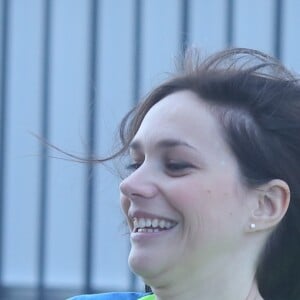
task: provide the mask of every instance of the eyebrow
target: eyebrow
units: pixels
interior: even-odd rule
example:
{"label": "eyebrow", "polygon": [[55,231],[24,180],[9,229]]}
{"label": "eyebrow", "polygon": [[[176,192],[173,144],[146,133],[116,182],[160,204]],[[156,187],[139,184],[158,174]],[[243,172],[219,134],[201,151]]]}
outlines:
{"label": "eyebrow", "polygon": [[[171,148],[180,146],[184,146],[194,150],[198,150],[193,146],[184,141],[175,139],[165,139],[160,141],[159,141],[156,146],[159,148]],[[140,142],[138,141],[132,141],[134,142],[130,143],[129,148],[133,150],[141,150],[142,147]]]}

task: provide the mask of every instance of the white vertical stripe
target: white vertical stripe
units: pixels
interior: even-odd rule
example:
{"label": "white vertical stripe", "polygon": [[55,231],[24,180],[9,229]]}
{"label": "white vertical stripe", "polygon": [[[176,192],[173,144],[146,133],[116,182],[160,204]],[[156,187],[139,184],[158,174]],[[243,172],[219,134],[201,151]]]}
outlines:
{"label": "white vertical stripe", "polygon": [[226,29],[227,8],[225,0],[213,0],[209,1],[201,0],[191,0],[191,15],[190,19],[191,33],[191,45],[197,47],[201,49],[204,55],[220,50],[224,48],[226,44]]}
{"label": "white vertical stripe", "polygon": [[[50,95],[50,136],[51,142],[72,153],[85,153],[86,135],[86,119],[88,87],[89,31],[89,1],[73,0],[55,0],[53,4],[51,64]],[[48,236],[46,274],[46,282],[48,286],[82,285],[84,249],[84,224],[85,170],[84,166],[51,158],[49,167],[50,175],[49,183]]]}
{"label": "white vertical stripe", "polygon": [[[133,80],[134,18],[134,0],[103,0],[100,7],[99,24],[99,49],[97,93],[97,138],[96,143],[98,156],[104,156],[112,153],[114,140],[120,120],[132,105]],[[93,287],[100,289],[127,290],[129,282],[129,273],[127,263],[128,240],[123,234],[124,230],[119,205],[118,176],[99,164],[96,170],[96,176],[95,180],[96,194],[95,198],[96,204],[95,218],[96,222],[94,234],[95,240],[93,278]]]}
{"label": "white vertical stripe", "polygon": [[236,1],[236,7],[234,24],[235,30],[235,41],[234,46],[241,47],[245,47],[252,48],[266,52],[272,55],[274,54],[275,16],[275,1],[271,0],[248,0],[244,1]]}
{"label": "white vertical stripe", "polygon": [[141,39],[142,43],[141,48],[141,65],[141,86],[140,90],[142,96],[159,83],[166,77],[167,73],[174,69],[174,59],[179,53],[179,46],[181,34],[181,0],[166,0],[162,1],[158,0],[152,0],[150,1],[144,1],[142,20],[142,26]]}
{"label": "white vertical stripe", "polygon": [[42,8],[41,1],[35,0],[10,2],[11,8],[10,12],[9,36],[8,71],[7,82],[8,86],[7,95],[7,106],[8,110],[7,121],[7,159],[6,163],[7,169],[5,203],[5,213],[4,220],[5,224],[4,241],[4,283],[9,284],[32,285],[37,282],[36,274],[37,266],[37,239],[39,164],[40,157],[38,157],[40,146],[37,140],[29,132],[40,133],[42,70]]}

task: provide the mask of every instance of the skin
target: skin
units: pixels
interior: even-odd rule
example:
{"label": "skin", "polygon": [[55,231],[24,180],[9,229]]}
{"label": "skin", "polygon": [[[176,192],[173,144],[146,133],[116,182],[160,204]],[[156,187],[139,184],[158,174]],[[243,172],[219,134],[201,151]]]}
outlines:
{"label": "skin", "polygon": [[[129,264],[132,270],[143,278],[145,282],[151,286],[158,300],[186,300],[190,299],[209,300],[246,300],[261,299],[254,278],[257,257],[267,235],[264,231],[254,235],[249,227],[252,221],[253,211],[258,207],[261,191],[246,188],[241,181],[241,176],[237,162],[224,140],[222,131],[216,118],[204,102],[191,92],[182,91],[167,96],[151,108],[145,117],[131,145],[132,173],[120,184],[121,196],[121,205],[131,231],[131,249],[129,257]],[[156,234],[133,234],[133,222],[130,215],[137,212],[170,219],[176,222],[175,228]]]}

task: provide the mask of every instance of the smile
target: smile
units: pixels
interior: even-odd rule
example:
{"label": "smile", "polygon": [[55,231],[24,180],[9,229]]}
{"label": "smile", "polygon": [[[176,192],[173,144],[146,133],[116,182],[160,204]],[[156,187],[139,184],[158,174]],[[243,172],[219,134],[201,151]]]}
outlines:
{"label": "smile", "polygon": [[133,218],[133,226],[134,224],[133,232],[144,233],[150,233],[157,232],[170,229],[174,227],[176,224],[176,222],[167,220],[154,218],[155,219],[145,218]]}

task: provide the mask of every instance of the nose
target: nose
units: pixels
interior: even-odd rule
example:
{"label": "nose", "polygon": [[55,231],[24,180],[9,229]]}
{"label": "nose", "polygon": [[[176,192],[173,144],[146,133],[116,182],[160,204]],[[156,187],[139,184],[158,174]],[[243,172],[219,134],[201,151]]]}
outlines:
{"label": "nose", "polygon": [[146,166],[142,165],[136,170],[122,181],[120,185],[120,190],[122,194],[131,199],[136,199],[141,198],[148,199],[153,198],[156,194],[158,190],[157,183],[154,175],[152,171]]}

